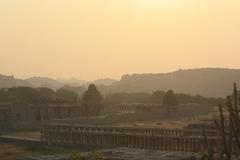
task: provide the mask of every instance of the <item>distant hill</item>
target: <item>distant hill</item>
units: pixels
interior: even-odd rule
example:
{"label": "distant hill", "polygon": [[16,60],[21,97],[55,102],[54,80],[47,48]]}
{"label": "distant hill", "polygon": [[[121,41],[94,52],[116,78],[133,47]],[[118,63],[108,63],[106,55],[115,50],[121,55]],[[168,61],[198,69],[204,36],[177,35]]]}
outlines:
{"label": "distant hill", "polygon": [[31,87],[45,87],[53,89],[55,89],[55,90],[59,88],[64,86],[64,84],[54,79],[43,77],[34,77],[24,80],[29,83]]}
{"label": "distant hill", "polygon": [[201,68],[203,69],[198,69],[180,70],[168,73],[150,74],[143,74],[123,75],[120,81],[115,83],[109,88],[105,89],[105,92],[149,92],[147,93],[153,92],[157,90],[166,91],[170,89],[174,90],[174,92],[181,93],[185,93],[193,95],[197,95],[197,94],[205,96],[218,97],[224,97],[232,92],[232,86],[234,82],[240,85],[240,69],[235,69],[205,68]]}
{"label": "distant hill", "polygon": [[62,89],[72,91],[78,94],[79,97],[83,97],[82,96],[87,89],[87,88],[79,86],[73,86],[65,85],[65,86],[60,89]]}
{"label": "distant hill", "polygon": [[117,82],[117,80],[109,78],[106,78],[102,79],[98,79],[93,82],[94,84],[99,85],[104,85],[108,86],[113,84],[113,83]]}
{"label": "distant hill", "polygon": [[74,86],[82,86],[87,87],[88,85],[94,83],[92,84],[99,85],[104,85],[108,86],[114,84],[112,83],[117,82],[117,80],[109,78],[98,79],[94,81],[90,82],[92,81],[88,81],[80,80],[76,78],[72,78],[70,79],[57,79],[58,81],[67,85]]}
{"label": "distant hill", "polygon": [[87,84],[89,82],[82,80],[80,80],[76,78],[73,78],[69,79],[57,79],[57,81],[58,81],[65,84],[72,86],[82,86]]}
{"label": "distant hill", "polygon": [[120,92],[130,92],[128,93],[144,92],[151,93],[158,90],[162,91],[166,91],[172,89],[176,93],[184,93],[194,95],[200,95],[208,97],[224,97],[232,93],[232,86],[235,81],[240,86],[240,69],[232,69],[210,68],[201,68],[203,69],[198,69],[180,70],[168,73],[148,74],[141,74],[123,75],[120,81],[108,78],[104,79],[100,79],[93,82],[89,82],[80,80],[74,78],[70,79],[55,79],[39,77],[33,77],[25,80],[17,79],[12,76],[6,76],[0,74],[0,88],[4,88],[20,86],[39,87],[47,87],[53,89],[58,89],[67,85],[69,88],[67,89],[77,91],[80,96],[90,83],[95,83],[103,94],[106,94]]}
{"label": "distant hill", "polygon": [[64,86],[64,84],[54,79],[42,77],[33,77],[23,80],[25,79],[17,79],[13,77],[15,76],[8,76],[0,74],[0,88],[4,88],[19,87],[23,86],[26,87],[31,87],[35,88],[40,87],[45,87],[50,88],[55,90]]}
{"label": "distant hill", "polygon": [[56,79],[45,77],[33,77],[26,79],[17,79],[13,77],[15,76],[9,76],[0,74],[0,88],[6,88],[24,86],[36,88],[39,87],[45,87],[50,88],[55,90],[63,87],[63,88],[75,91],[77,93],[80,95],[84,92],[89,84],[93,83],[104,88],[108,87],[108,86],[113,84],[113,83],[118,81],[110,78],[100,79],[99,79],[92,82],[88,81],[80,80],[75,78],[67,79]]}
{"label": "distant hill", "polygon": [[0,74],[0,88],[7,88],[11,87],[26,86],[30,86],[30,84],[26,81],[19,79],[15,79],[14,76],[8,76]]}

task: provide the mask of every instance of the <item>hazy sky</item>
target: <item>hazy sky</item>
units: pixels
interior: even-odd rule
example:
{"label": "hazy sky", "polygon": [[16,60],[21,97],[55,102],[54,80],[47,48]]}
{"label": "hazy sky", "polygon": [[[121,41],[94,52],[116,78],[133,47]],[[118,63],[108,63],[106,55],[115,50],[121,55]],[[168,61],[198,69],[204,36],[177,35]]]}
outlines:
{"label": "hazy sky", "polygon": [[0,0],[0,73],[9,75],[13,74],[17,77],[23,78],[33,76],[46,76],[58,78],[66,78],[75,77],[88,80],[105,77],[119,78],[124,73],[166,72],[183,68],[217,67],[240,68],[240,0]]}

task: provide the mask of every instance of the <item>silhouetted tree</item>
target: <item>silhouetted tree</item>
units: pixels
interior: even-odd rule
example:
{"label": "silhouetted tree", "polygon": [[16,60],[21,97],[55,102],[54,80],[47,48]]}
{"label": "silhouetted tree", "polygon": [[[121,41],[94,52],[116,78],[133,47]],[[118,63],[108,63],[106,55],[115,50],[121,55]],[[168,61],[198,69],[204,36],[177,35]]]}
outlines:
{"label": "silhouetted tree", "polygon": [[162,105],[165,107],[177,106],[178,105],[178,101],[173,91],[171,90],[169,90],[165,95],[163,99],[163,101]]}
{"label": "silhouetted tree", "polygon": [[[163,99],[166,93],[167,92],[161,91],[156,91],[151,95],[147,93],[137,92],[139,93],[129,93],[123,92],[113,93],[106,95],[105,102],[109,105],[114,105],[124,103],[148,103],[163,104]],[[199,95],[193,96],[192,95],[177,93],[179,94],[175,94],[177,101],[180,104],[194,103],[201,104],[214,104],[214,105],[223,103],[225,99],[221,98],[211,98],[200,96]]]}
{"label": "silhouetted tree", "polygon": [[52,89],[46,88],[38,88],[39,97],[39,101],[42,103],[44,103],[51,102],[56,100],[56,94]]}
{"label": "silhouetted tree", "polygon": [[7,91],[9,92],[9,97],[10,101],[18,103],[34,103],[38,101],[39,99],[39,95],[37,90],[29,87],[13,87],[15,88],[11,88]]}
{"label": "silhouetted tree", "polygon": [[75,92],[63,89],[60,89],[56,91],[56,97],[57,101],[64,102],[76,102],[78,98],[78,96]]}
{"label": "silhouetted tree", "polygon": [[150,101],[150,95],[147,93],[137,92],[139,93],[127,93],[121,92],[123,93],[113,93],[106,96],[105,101],[106,103],[111,104],[130,103],[149,103]]}
{"label": "silhouetted tree", "polygon": [[175,106],[178,106],[178,102],[176,97],[172,90],[169,90],[165,95],[163,99],[163,103],[162,104],[163,108],[165,108],[165,113],[166,111],[165,116],[168,117],[175,118],[177,115],[177,107]]}
{"label": "silhouetted tree", "polygon": [[[240,159],[240,115],[239,117],[240,109],[240,99],[238,99],[238,93],[236,83],[234,83],[233,95],[227,97],[227,101],[225,105],[219,105],[219,116],[218,118],[214,120],[214,122],[218,131],[220,134],[219,140],[221,143],[221,145],[217,146],[218,151],[215,155],[221,158],[220,159],[232,160],[233,159]],[[204,145],[208,147],[207,151],[208,155],[210,155],[208,159],[212,160],[214,147],[214,146],[209,145],[206,140]],[[208,140],[209,138],[207,134],[206,136],[206,130],[204,125],[203,128],[203,134],[205,139]]]}
{"label": "silhouetted tree", "polygon": [[8,102],[9,100],[9,93],[7,89],[0,89],[0,102]]}
{"label": "silhouetted tree", "polygon": [[[82,96],[86,89],[80,87],[76,87],[64,86],[57,91],[57,94],[55,91],[48,88],[41,88],[19,87],[15,87],[7,89],[0,89],[0,102],[4,102],[31,103],[36,102],[45,103],[57,101],[71,102],[74,101],[78,93],[78,97],[82,97]],[[127,92],[112,93],[107,95],[104,102],[109,105],[114,105],[124,103],[151,103],[162,104],[164,96],[166,92],[161,91],[157,91],[152,94],[140,92],[134,93],[125,93]],[[224,103],[224,98],[211,98],[199,96],[200,95],[193,96],[186,94],[175,94],[179,104],[193,103],[206,104],[220,104]]]}
{"label": "silhouetted tree", "polygon": [[78,94],[78,96],[82,97],[82,96],[86,90],[84,87],[78,86],[72,86],[66,85],[63,87],[59,89],[62,89],[72,91]]}
{"label": "silhouetted tree", "polygon": [[158,91],[154,92],[151,96],[151,102],[153,103],[162,104],[164,95],[165,95],[165,92],[161,91]]}
{"label": "silhouetted tree", "polygon": [[94,84],[90,84],[92,85],[89,85],[88,89],[84,94],[82,99],[83,107],[83,114],[87,116],[95,115],[99,115],[101,111],[103,108],[103,99],[100,93],[97,89],[95,85]]}

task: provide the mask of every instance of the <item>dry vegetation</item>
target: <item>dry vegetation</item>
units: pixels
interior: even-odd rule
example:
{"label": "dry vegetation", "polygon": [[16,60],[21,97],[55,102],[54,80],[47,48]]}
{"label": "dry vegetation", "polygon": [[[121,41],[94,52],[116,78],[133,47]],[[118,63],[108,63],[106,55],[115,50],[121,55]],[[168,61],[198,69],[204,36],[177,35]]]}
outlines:
{"label": "dry vegetation", "polygon": [[0,160],[23,160],[27,157],[32,156],[53,155],[66,154],[70,154],[73,152],[79,152],[86,151],[83,149],[68,148],[58,147],[40,146],[16,144],[11,144],[0,142]]}
{"label": "dry vegetation", "polygon": [[27,150],[27,148],[23,146],[19,146],[11,144],[8,144],[0,143],[0,160],[21,160],[25,157],[31,155],[31,152]]}
{"label": "dry vegetation", "polygon": [[190,124],[198,123],[203,121],[213,119],[211,118],[215,117],[215,113],[212,113],[208,115],[204,115],[195,117],[191,117],[175,119],[166,119],[158,120],[140,121],[130,122],[114,124],[115,126],[119,126],[123,127],[127,126],[128,127],[136,127],[157,128],[168,128],[172,129],[176,128],[180,129],[185,127],[189,125]]}
{"label": "dry vegetation", "polygon": [[21,131],[17,132],[11,132],[6,134],[9,136],[17,137],[24,138],[29,138],[36,139],[40,139],[41,135],[42,134],[38,131]]}

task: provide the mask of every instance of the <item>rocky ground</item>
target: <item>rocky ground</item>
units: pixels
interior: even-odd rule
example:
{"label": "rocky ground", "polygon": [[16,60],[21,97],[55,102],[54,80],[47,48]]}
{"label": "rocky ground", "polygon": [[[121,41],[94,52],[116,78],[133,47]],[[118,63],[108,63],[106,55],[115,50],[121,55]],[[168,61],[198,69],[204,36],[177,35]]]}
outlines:
{"label": "rocky ground", "polygon": [[[0,160],[68,160],[74,154],[78,153],[82,156],[87,158],[94,152],[81,149],[62,148],[58,147],[52,148],[53,147],[35,146],[28,146],[17,144],[9,144],[0,142]],[[109,160],[198,160],[200,156],[196,153],[178,152],[161,151],[143,150],[139,149],[119,148],[115,148],[113,149],[99,149],[98,151],[104,159]]]}
{"label": "rocky ground", "polygon": [[[153,151],[136,149],[120,148],[117,148],[113,149],[108,149],[100,150],[100,152],[102,155],[104,159],[109,160],[198,160],[200,159],[200,155],[195,153],[177,152],[159,151]],[[72,155],[52,155],[50,156],[32,156],[27,158],[26,160],[69,160],[69,157]],[[93,159],[88,156],[92,154],[88,152],[87,152],[80,154],[86,159]]]}
{"label": "rocky ground", "polygon": [[26,156],[30,156],[31,155],[30,151],[28,151],[25,147],[18,145],[14,145],[10,144],[0,143],[0,160],[21,160],[25,158]]}
{"label": "rocky ground", "polygon": [[40,157],[45,155],[45,156],[62,154],[66,154],[66,155],[76,151],[79,151],[79,149],[74,149],[58,147],[39,146],[33,145],[15,144],[10,143],[0,142],[0,160],[25,160],[27,156],[28,157]]}

